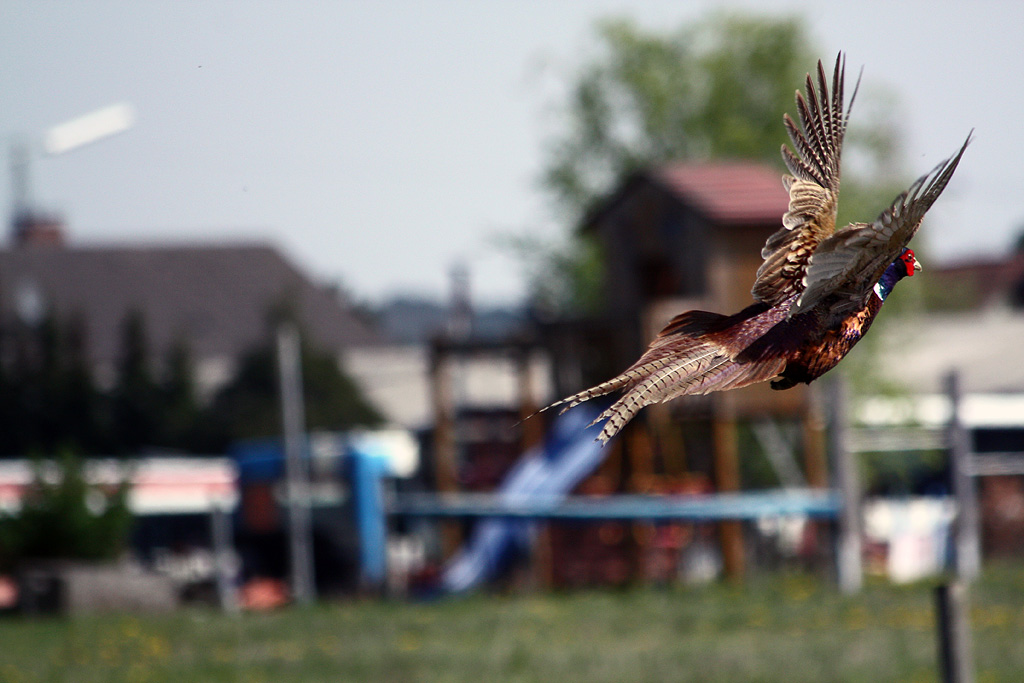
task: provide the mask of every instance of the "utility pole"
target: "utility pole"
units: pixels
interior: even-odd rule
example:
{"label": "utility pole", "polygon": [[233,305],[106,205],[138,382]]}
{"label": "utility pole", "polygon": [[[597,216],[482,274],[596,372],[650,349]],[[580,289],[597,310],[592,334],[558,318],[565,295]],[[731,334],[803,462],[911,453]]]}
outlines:
{"label": "utility pole", "polygon": [[277,343],[284,447],[289,533],[291,587],[294,600],[300,604],[309,604],[315,597],[315,589],[312,556],[312,531],[309,489],[309,471],[306,456],[306,439],[299,336],[296,326],[291,323],[284,323],[278,328]]}
{"label": "utility pole", "polygon": [[950,418],[947,428],[947,437],[949,445],[952,486],[957,508],[954,531],[956,577],[969,583],[979,576],[981,565],[981,548],[976,483],[973,471],[973,451],[970,434],[963,422],[962,411],[963,396],[959,372],[953,371],[946,376],[945,386],[950,405]]}
{"label": "utility pole", "polygon": [[837,378],[827,384],[828,436],[836,487],[840,493],[842,506],[838,520],[838,531],[836,564],[839,587],[842,593],[848,595],[858,593],[863,587],[862,544],[862,521],[861,494],[857,460],[848,443],[849,416],[846,384],[841,378]]}
{"label": "utility pole", "polygon": [[[135,124],[135,110],[129,103],[123,102],[110,105],[57,125],[47,130],[42,140],[41,151],[49,156],[57,156],[129,130]],[[33,151],[39,145],[30,143],[28,139],[14,139],[9,147],[12,202],[12,229],[17,221],[32,212],[31,179],[31,162]]]}
{"label": "utility pole", "polygon": [[32,203],[30,193],[31,184],[30,171],[30,152],[28,144],[23,141],[11,142],[9,150],[12,206],[11,217],[12,225],[28,211]]}

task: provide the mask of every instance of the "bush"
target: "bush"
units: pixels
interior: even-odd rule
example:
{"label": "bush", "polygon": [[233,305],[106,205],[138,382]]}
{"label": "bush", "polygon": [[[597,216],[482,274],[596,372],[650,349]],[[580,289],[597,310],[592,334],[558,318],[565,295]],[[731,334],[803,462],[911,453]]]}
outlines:
{"label": "bush", "polygon": [[24,560],[42,559],[106,560],[118,557],[126,547],[132,519],[128,504],[129,485],[126,480],[111,490],[89,485],[85,477],[83,460],[67,454],[59,462],[39,460],[35,464],[35,475],[23,498],[21,512],[0,518],[0,564],[10,568]]}

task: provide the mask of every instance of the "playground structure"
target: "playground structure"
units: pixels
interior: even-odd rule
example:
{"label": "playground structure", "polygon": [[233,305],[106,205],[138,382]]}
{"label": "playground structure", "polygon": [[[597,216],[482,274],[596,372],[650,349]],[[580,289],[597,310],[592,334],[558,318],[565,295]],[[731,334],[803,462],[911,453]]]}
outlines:
{"label": "playground structure", "polygon": [[[604,288],[589,319],[552,324],[541,333],[557,370],[554,397],[563,396],[616,375],[638,358],[652,338],[677,314],[685,310],[738,311],[750,303],[750,286],[761,263],[760,250],[777,227],[789,201],[773,167],[744,162],[673,163],[638,171],[621,181],[586,219],[580,229],[598,245],[603,256]],[[674,495],[682,492],[729,493],[743,489],[740,455],[752,437],[771,460],[780,481],[789,488],[826,489],[823,419],[814,392],[802,385],[781,393],[761,384],[707,396],[696,396],[646,408],[640,415],[641,424],[628,427],[611,448],[599,473],[609,494]],[[736,519],[717,523],[718,544],[725,574],[737,580],[744,574],[743,528]]]}
{"label": "playground structure", "polygon": [[[714,523],[726,574],[737,579],[745,572],[741,520],[759,520],[774,504],[790,514],[823,520],[834,517],[839,508],[834,495],[824,490],[823,437],[820,418],[805,390],[790,392],[781,401],[764,387],[680,402],[681,414],[671,414],[665,405],[652,407],[618,439],[602,449],[586,426],[597,414],[594,406],[582,405],[558,419],[551,413],[531,416],[551,393],[540,388],[535,357],[549,355],[565,329],[543,334],[546,344],[521,339],[501,342],[448,335],[434,340],[431,351],[431,393],[435,418],[424,480],[429,494],[400,496],[389,503],[389,515],[406,518],[430,518],[440,521],[441,556],[449,563],[443,582],[447,590],[465,590],[491,574],[501,559],[514,551],[532,556],[540,566],[536,573],[542,585],[554,585],[561,556],[572,557],[583,543],[608,549],[612,529],[591,527],[602,536],[597,540],[569,531],[562,522],[601,518],[588,510],[562,509],[559,504],[573,493],[605,493],[603,500],[633,501],[602,520],[638,530],[633,522],[657,522],[661,536],[665,526],[698,521]],[[789,490],[750,501],[740,493],[739,422],[758,418],[757,438],[770,441],[772,461]],[[490,426],[484,428],[489,412],[467,407],[465,387],[461,386],[467,365],[482,361],[509,364],[515,375],[503,409],[490,408]],[[725,506],[704,495],[702,507],[663,507],[666,501],[680,502],[679,493],[735,493]],[[613,549],[611,561],[639,562],[628,538]],[[556,376],[574,372],[574,363],[553,363],[554,384],[579,382],[578,378]],[[518,444],[497,443],[472,443],[479,433],[498,433],[518,439]],[[559,521],[533,534],[536,525],[510,520],[515,515]],[[475,471],[500,472],[482,487]],[[462,538],[466,520],[476,518],[473,538]],[[668,529],[668,535],[678,537],[690,529]],[[503,508],[497,511],[488,501],[499,500]],[[484,457],[483,468],[474,460]],[[803,452],[803,467],[796,461]]]}
{"label": "playground structure", "polygon": [[475,519],[479,520],[467,542],[452,556],[443,575],[442,588],[447,592],[463,592],[498,574],[504,558],[515,552],[536,556],[538,539],[529,523],[550,522],[599,523],[608,521],[665,523],[678,522],[728,522],[797,515],[815,519],[835,519],[841,510],[840,500],[834,492],[804,489],[692,496],[658,496],[621,494],[606,496],[569,496],[574,487],[600,465],[605,453],[586,426],[597,414],[597,409],[586,405],[577,407],[554,421],[549,438],[527,453],[495,494],[454,493],[442,494],[414,494],[395,497],[386,512],[391,515],[445,519]]}
{"label": "playground structure", "polygon": [[[614,375],[629,364],[672,315],[686,309],[737,310],[749,303],[749,287],[761,262],[758,253],[789,203],[775,169],[751,163],[674,164],[639,172],[624,180],[588,218],[582,230],[604,249],[606,277],[600,307],[588,319],[536,321],[533,339],[486,340],[473,337],[466,290],[457,288],[448,333],[431,343],[430,380],[434,417],[426,487],[438,498],[396,498],[391,515],[440,519],[442,556],[463,558],[464,577],[480,575],[488,563],[468,552],[458,519],[482,518],[477,527],[522,547],[525,532],[499,533],[513,505],[522,505],[527,493],[548,498],[542,511],[549,519],[574,520],[573,511],[559,507],[573,492],[632,497],[634,504],[613,519],[639,521],[714,522],[724,572],[737,581],[746,571],[742,520],[759,518],[752,512],[736,513],[742,494],[740,454],[752,434],[788,491],[761,499],[756,506],[765,511],[784,497],[787,514],[831,520],[841,509],[828,489],[823,421],[818,400],[805,386],[778,393],[762,385],[650,407],[605,449],[597,449],[581,420],[572,444],[552,435],[569,430],[546,414],[526,420],[543,402]],[[461,369],[483,358],[515,366],[516,384],[502,409],[492,405],[470,413]],[[591,532],[561,534],[559,525],[547,525],[529,541],[540,564],[541,581],[550,585],[560,552],[569,556],[593,540]],[[711,505],[699,514],[690,508],[656,512],[644,506],[699,493],[732,496],[730,506]],[[550,390],[541,392],[531,361],[542,354],[550,365]],[[518,443],[474,440],[481,432],[518,435]],[[504,506],[496,517],[486,498],[466,498],[468,492],[491,495]],[[518,426],[499,422],[510,414],[524,421]],[[615,551],[631,553],[628,539]],[[609,533],[599,543],[609,547]],[[560,476],[563,467],[575,477]]]}
{"label": "playground structure", "polygon": [[[855,459],[858,452],[885,450],[876,430],[850,429],[842,384],[831,383],[828,395],[829,452],[832,465],[832,486],[825,489],[796,488],[749,492],[734,492],[697,495],[659,495],[619,494],[600,496],[571,495],[576,485],[602,464],[606,450],[594,443],[591,431],[583,429],[598,409],[581,406],[556,420],[545,440],[527,452],[496,493],[385,494],[381,482],[382,468],[366,467],[364,477],[352,480],[360,527],[364,584],[381,586],[386,572],[387,517],[421,518],[441,521],[478,520],[472,534],[448,559],[441,589],[453,593],[467,590],[496,575],[508,553],[521,552],[537,558],[546,522],[566,522],[583,525],[612,521],[660,524],[677,522],[716,523],[798,516],[829,524],[834,530],[834,553],[837,584],[843,592],[854,593],[862,587],[862,548],[861,495]],[[969,581],[976,577],[980,566],[980,545],[975,487],[977,476],[1022,472],[1021,467],[1011,468],[1009,454],[975,455],[963,420],[957,376],[951,373],[948,382],[949,420],[939,434],[924,429],[900,431],[894,448],[901,451],[947,449],[958,516],[953,527],[953,567],[960,578]]]}
{"label": "playground structure", "polygon": [[[601,247],[606,278],[599,306],[589,318],[538,323],[536,341],[486,342],[474,339],[468,330],[435,340],[431,350],[431,383],[434,408],[431,494],[389,498],[385,514],[405,518],[428,518],[440,521],[442,554],[449,567],[475,568],[445,575],[449,588],[472,584],[502,554],[495,550],[501,537],[532,555],[542,585],[549,585],[559,558],[578,554],[599,523],[615,520],[638,525],[713,522],[724,575],[741,581],[747,560],[741,521],[777,517],[809,518],[820,550],[834,543],[836,576],[843,591],[856,592],[862,581],[861,491],[855,457],[866,448],[862,430],[850,428],[845,395],[835,376],[785,391],[773,391],[765,384],[647,407],[607,446],[580,459],[592,467],[575,469],[578,480],[559,479],[559,487],[527,489],[528,473],[557,472],[565,453],[583,453],[597,432],[581,428],[590,421],[581,417],[572,449],[555,436],[569,424],[538,415],[520,424],[518,458],[490,490],[465,486],[475,453],[466,446],[467,434],[475,431],[460,400],[458,365],[483,356],[509,358],[518,370],[517,395],[506,409],[525,419],[546,401],[612,377],[630,364],[671,317],[683,310],[735,311],[750,303],[749,287],[761,263],[760,250],[789,204],[775,169],[748,163],[676,164],[640,171],[625,179],[587,218],[581,229]],[[967,570],[978,554],[972,478],[957,484],[957,501],[967,501],[956,524],[958,560]],[[783,489],[770,492],[743,491],[741,460],[748,462],[758,449]],[[957,462],[952,471],[969,471],[965,433],[951,422],[938,438],[930,437],[909,448],[948,449]],[[552,392],[537,397],[537,379],[528,370],[531,355],[541,351],[550,359]],[[475,520],[477,537],[463,539],[464,520]],[[893,449],[883,433],[869,448],[878,451]],[[564,521],[576,525],[570,533],[559,533]],[[947,402],[957,405],[951,389]]]}

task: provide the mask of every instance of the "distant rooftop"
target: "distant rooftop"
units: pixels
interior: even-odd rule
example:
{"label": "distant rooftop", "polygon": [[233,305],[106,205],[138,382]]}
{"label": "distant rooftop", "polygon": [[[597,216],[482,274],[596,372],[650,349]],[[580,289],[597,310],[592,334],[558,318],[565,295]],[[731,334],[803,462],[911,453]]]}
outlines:
{"label": "distant rooftop", "polygon": [[708,162],[704,163],[675,163],[657,168],[650,174],[653,178],[662,182],[684,202],[700,211],[713,221],[720,224],[746,224],[779,221],[788,208],[788,194],[781,183],[782,173],[769,166],[752,162]]}
{"label": "distant rooftop", "polygon": [[263,244],[230,244],[218,245],[136,246],[31,246],[0,251],[0,315],[6,322],[54,313],[60,319],[78,317],[85,325],[87,354],[93,362],[108,363],[116,359],[120,350],[120,323],[134,310],[143,316],[153,354],[163,354],[177,340],[187,341],[195,357],[235,357],[250,349],[266,335],[268,314],[274,306],[290,306],[295,310],[314,343],[329,351],[380,342],[377,332],[354,313],[338,292],[313,283],[273,247]]}
{"label": "distant rooftop", "polygon": [[950,370],[960,370],[964,392],[972,393],[1024,393],[1024,315],[1006,310],[993,310],[981,312],[950,313],[908,317],[898,325],[891,325],[884,329],[885,339],[879,359],[887,375],[898,379],[915,393],[940,393],[943,389],[943,379]]}

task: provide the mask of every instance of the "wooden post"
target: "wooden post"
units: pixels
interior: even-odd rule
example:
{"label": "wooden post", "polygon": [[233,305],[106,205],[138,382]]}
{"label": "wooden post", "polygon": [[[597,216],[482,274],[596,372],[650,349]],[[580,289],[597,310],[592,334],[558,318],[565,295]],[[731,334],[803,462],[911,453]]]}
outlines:
{"label": "wooden post", "polygon": [[[740,489],[737,435],[735,411],[731,395],[715,395],[712,420],[712,433],[716,490],[720,493],[734,492]],[[726,576],[732,581],[741,581],[744,573],[744,553],[741,522],[734,520],[719,522],[719,531],[723,563]]]}
{"label": "wooden post", "polygon": [[[455,433],[455,402],[451,374],[446,362],[446,354],[441,346],[442,342],[435,342],[430,361],[430,374],[432,398],[435,420],[433,447],[435,483],[437,491],[442,494],[456,492],[458,488],[457,467],[457,449]],[[452,556],[459,546],[461,539],[459,528],[454,521],[441,522],[441,533],[442,553],[446,559]]]}
{"label": "wooden post", "polygon": [[[513,355],[516,366],[520,414],[520,454],[525,453],[532,448],[543,444],[545,436],[545,416],[535,415],[537,409],[532,372],[530,346],[523,345],[517,348]],[[534,525],[534,531],[532,535],[531,564],[533,584],[547,590],[554,588],[554,569],[550,522],[537,520]]]}
{"label": "wooden post", "polygon": [[648,420],[654,435],[658,450],[662,456],[665,474],[680,479],[686,475],[687,469],[686,449],[683,436],[678,425],[673,419],[670,405],[656,404],[648,407]]}
{"label": "wooden post", "polygon": [[[638,421],[633,423],[624,431],[622,441],[626,444],[630,462],[630,473],[629,491],[641,495],[651,495],[657,493],[657,480],[654,467],[654,453],[649,424]],[[632,573],[633,580],[640,581],[644,579],[643,573],[644,555],[650,551],[647,542],[649,538],[640,531],[647,525],[635,519],[630,525],[631,536],[634,541],[630,546]]]}
{"label": "wooden post", "polygon": [[803,438],[805,475],[808,486],[818,489],[825,489],[828,485],[828,472],[825,439],[825,427],[818,387],[812,385],[805,390],[806,400],[801,422]]}
{"label": "wooden post", "polygon": [[[827,458],[826,421],[824,416],[822,403],[823,397],[821,384],[812,384],[805,388],[801,422],[804,474],[807,485],[812,488],[824,491],[829,487],[829,471]],[[806,523],[813,539],[814,565],[820,567],[830,566],[832,562],[831,551],[835,546],[835,526],[827,520],[808,521]]]}
{"label": "wooden post", "polygon": [[950,452],[950,466],[953,491],[957,507],[957,515],[954,527],[955,567],[958,578],[970,582],[977,578],[981,565],[981,555],[978,505],[975,479],[973,474],[970,436],[962,420],[961,410],[962,396],[959,375],[955,370],[946,376],[946,389],[950,407],[950,418],[947,435]]}
{"label": "wooden post", "polygon": [[839,518],[836,560],[838,585],[843,594],[859,593],[863,584],[861,519],[861,497],[856,457],[848,447],[847,435],[848,429],[848,411],[845,382],[839,379],[828,384],[828,438],[836,481],[842,504]]}
{"label": "wooden post", "polygon": [[531,573],[534,585],[544,590],[552,590],[555,586],[555,571],[551,523],[546,521],[537,520],[535,524],[530,553]]}
{"label": "wooden post", "polygon": [[958,580],[936,586],[935,592],[940,672],[942,683],[974,683],[972,656],[971,635],[968,619],[969,610],[966,585]]}
{"label": "wooden post", "polygon": [[653,494],[656,478],[654,464],[654,451],[649,426],[639,421],[632,424],[624,431],[622,439],[628,447],[628,453],[630,465],[630,473],[629,490],[634,493],[645,494]]}
{"label": "wooden post", "polygon": [[514,356],[516,365],[521,435],[520,442],[520,452],[524,453],[529,449],[542,443],[545,434],[543,417],[535,414],[538,408],[535,399],[535,391],[531,363],[531,354],[529,346],[524,346],[516,350]]}

